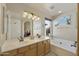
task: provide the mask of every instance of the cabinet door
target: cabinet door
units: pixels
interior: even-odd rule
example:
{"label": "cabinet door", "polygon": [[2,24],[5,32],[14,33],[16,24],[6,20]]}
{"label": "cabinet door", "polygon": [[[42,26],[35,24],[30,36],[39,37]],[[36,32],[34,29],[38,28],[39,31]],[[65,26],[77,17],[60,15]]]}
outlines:
{"label": "cabinet door", "polygon": [[39,42],[38,45],[38,56],[40,56],[44,55],[44,43],[43,42]]}
{"label": "cabinet door", "polygon": [[17,49],[15,50],[8,51],[3,53],[4,56],[13,56],[17,55]]}
{"label": "cabinet door", "polygon": [[36,56],[37,54],[37,46],[38,45],[34,44],[29,46],[29,50],[25,52],[25,55],[28,56]]}
{"label": "cabinet door", "polygon": [[45,52],[44,53],[46,54],[50,52],[50,40],[45,40],[47,41],[44,41],[45,46],[44,48],[45,50],[44,49]]}
{"label": "cabinet door", "polygon": [[36,56],[37,55],[36,52],[36,48],[35,48],[28,50],[25,54],[25,56]]}
{"label": "cabinet door", "polygon": [[23,53],[29,50],[29,46],[24,46],[26,47],[19,48],[18,51],[19,55],[21,53]]}

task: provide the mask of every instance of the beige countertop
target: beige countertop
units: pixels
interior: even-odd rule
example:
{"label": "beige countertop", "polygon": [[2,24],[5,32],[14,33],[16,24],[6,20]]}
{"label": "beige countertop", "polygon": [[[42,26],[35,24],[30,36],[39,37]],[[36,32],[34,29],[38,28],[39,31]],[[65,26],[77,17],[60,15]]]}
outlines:
{"label": "beige countertop", "polygon": [[1,48],[1,52],[4,52],[8,51],[19,48],[30,45],[36,43],[37,43],[44,40],[49,40],[45,38],[45,39],[40,38],[40,39],[37,38],[33,39],[29,39],[25,38],[23,42],[19,42],[19,40],[18,39],[14,40],[7,40],[3,45]]}

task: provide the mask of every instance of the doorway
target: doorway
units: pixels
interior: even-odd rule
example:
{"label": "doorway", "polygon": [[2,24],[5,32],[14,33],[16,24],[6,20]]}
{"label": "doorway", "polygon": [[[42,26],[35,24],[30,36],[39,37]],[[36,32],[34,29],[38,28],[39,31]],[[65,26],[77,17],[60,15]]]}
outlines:
{"label": "doorway", "polygon": [[45,36],[49,38],[50,38],[51,30],[51,20],[45,20]]}

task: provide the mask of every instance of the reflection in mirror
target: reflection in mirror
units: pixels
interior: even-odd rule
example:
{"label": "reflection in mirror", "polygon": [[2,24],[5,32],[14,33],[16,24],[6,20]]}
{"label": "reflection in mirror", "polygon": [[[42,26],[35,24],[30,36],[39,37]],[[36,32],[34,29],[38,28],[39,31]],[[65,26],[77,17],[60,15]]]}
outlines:
{"label": "reflection in mirror", "polygon": [[28,21],[27,20],[24,24],[24,37],[28,37],[32,34],[31,33],[30,30],[31,32],[30,27],[30,22]]}
{"label": "reflection in mirror", "polygon": [[42,34],[40,33],[42,33],[41,29],[42,31],[42,25],[41,20],[34,20],[33,23],[33,36],[36,38],[40,38]]}

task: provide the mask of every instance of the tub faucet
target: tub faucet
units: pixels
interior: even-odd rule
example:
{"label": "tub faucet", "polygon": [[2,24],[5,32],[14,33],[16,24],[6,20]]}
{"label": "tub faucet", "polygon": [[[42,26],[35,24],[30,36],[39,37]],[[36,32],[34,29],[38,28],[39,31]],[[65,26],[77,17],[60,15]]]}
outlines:
{"label": "tub faucet", "polygon": [[72,48],[72,46],[75,47],[77,46],[77,41],[75,41],[74,44],[71,45]]}

